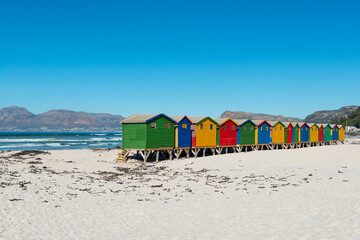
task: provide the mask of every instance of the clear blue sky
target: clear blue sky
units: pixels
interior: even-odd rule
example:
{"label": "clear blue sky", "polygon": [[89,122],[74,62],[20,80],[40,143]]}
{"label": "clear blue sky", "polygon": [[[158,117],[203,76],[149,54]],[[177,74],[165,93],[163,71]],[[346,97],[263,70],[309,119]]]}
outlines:
{"label": "clear blue sky", "polygon": [[37,114],[52,109],[65,109],[92,112],[106,112],[128,116],[135,113],[154,113],[161,112],[171,115],[209,116],[216,117],[226,110],[236,110],[277,114],[302,118],[314,111],[324,109],[336,109],[345,105],[360,104],[360,1],[239,1],[168,1],[79,1],[21,1],[13,0],[0,2],[0,108],[12,105],[22,106]]}

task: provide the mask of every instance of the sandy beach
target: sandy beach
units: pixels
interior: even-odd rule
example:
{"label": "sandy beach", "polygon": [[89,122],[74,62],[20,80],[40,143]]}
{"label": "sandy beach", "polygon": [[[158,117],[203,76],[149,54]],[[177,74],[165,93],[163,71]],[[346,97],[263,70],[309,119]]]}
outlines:
{"label": "sandy beach", "polygon": [[7,151],[0,152],[0,239],[7,239],[360,239],[360,139],[356,138],[343,145],[315,147],[299,149],[250,152],[165,161],[145,164],[133,159],[126,163],[115,162],[120,149],[104,150]]}

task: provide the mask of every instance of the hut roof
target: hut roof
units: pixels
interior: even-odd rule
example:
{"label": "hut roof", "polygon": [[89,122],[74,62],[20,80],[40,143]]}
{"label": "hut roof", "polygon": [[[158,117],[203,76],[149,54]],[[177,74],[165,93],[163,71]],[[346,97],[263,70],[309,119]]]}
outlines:
{"label": "hut roof", "polygon": [[252,120],[253,122],[254,123],[258,126],[264,123],[265,121],[268,125],[272,126],[268,121],[264,120]]}
{"label": "hut roof", "polygon": [[216,121],[219,125],[221,125],[230,120],[231,121],[237,125],[239,124],[234,120],[230,118],[216,118],[212,120]]}
{"label": "hut roof", "polygon": [[315,123],[309,123],[307,124],[311,127],[315,125],[318,129],[319,127],[320,126]]}
{"label": "hut roof", "polygon": [[279,123],[284,126],[286,125],[282,122],[280,121],[270,121],[268,122],[272,125],[270,126],[274,126],[278,123]]}
{"label": "hut roof", "polygon": [[173,119],[164,114],[135,114],[127,118],[122,120],[120,123],[146,123],[152,120],[161,116],[165,117],[166,118],[175,123],[177,122],[173,120]]}
{"label": "hut roof", "polygon": [[250,122],[254,125],[257,126],[252,120],[248,119],[247,119],[240,124],[238,125],[240,126],[246,123],[246,122]]}
{"label": "hut roof", "polygon": [[294,128],[296,125],[296,123],[292,122],[281,122],[287,127],[291,124]]}
{"label": "hut roof", "polygon": [[235,122],[239,125],[241,125],[249,119],[234,119],[234,123]]}
{"label": "hut roof", "polygon": [[198,124],[207,119],[209,119],[215,123],[217,124],[218,123],[211,118],[209,117],[188,117],[190,121],[194,124]]}
{"label": "hut roof", "polygon": [[178,123],[186,117],[190,122],[192,124],[193,124],[191,120],[185,115],[182,115],[178,116],[169,116]]}
{"label": "hut roof", "polygon": [[339,125],[335,124],[329,124],[331,128],[333,128]]}
{"label": "hut roof", "polygon": [[303,122],[302,124],[301,122],[301,126],[299,122],[299,124],[300,128],[305,125],[310,128],[309,124],[305,122]]}

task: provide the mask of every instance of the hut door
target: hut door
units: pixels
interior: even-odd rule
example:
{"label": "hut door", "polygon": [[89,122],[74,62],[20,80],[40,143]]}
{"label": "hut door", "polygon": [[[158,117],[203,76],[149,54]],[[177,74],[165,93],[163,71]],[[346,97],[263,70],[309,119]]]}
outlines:
{"label": "hut door", "polygon": [[196,125],[191,125],[191,134],[192,146],[196,146]]}

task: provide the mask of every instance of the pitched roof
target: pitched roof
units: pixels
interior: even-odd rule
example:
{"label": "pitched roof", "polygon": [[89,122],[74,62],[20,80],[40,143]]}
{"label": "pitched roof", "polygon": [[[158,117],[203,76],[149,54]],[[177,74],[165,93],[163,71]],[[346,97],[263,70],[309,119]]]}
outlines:
{"label": "pitched roof", "polygon": [[216,118],[212,120],[216,121],[219,125],[221,125],[228,121],[231,121],[237,125],[239,124],[234,120],[230,118]]}
{"label": "pitched roof", "polygon": [[234,121],[235,122],[239,125],[241,125],[249,119],[233,119]]}
{"label": "pitched roof", "polygon": [[178,123],[186,117],[191,123],[192,124],[193,124],[191,120],[185,115],[182,115],[178,116],[170,116],[170,118],[171,118],[177,122]]}
{"label": "pitched roof", "polygon": [[336,124],[329,124],[331,128],[333,128],[337,126],[338,128],[338,125]]}
{"label": "pitched roof", "polygon": [[281,121],[267,121],[273,126],[274,126],[278,123],[279,123],[284,126],[286,125]]}
{"label": "pitched roof", "polygon": [[206,118],[207,117],[187,117],[193,122],[191,123],[196,124]]}
{"label": "pitched roof", "polygon": [[318,129],[320,127],[315,123],[308,123],[309,126],[312,127],[315,125]]}
{"label": "pitched roof", "polygon": [[216,121],[209,117],[188,117],[190,121],[194,124],[198,124],[207,119],[209,119],[215,123],[218,124]]}
{"label": "pitched roof", "polygon": [[303,127],[305,125],[310,128],[311,127],[307,124],[309,123],[303,122],[305,123],[301,123],[301,125],[299,124],[300,127]]}
{"label": "pitched roof", "polygon": [[242,123],[238,125],[241,126],[248,122],[252,123],[253,125],[257,126],[252,120],[248,119],[247,119]]}
{"label": "pitched roof", "polygon": [[171,118],[164,114],[135,114],[131,116],[122,120],[120,123],[145,123],[157,118],[163,116],[171,121],[175,123],[175,121]]}
{"label": "pitched roof", "polygon": [[258,126],[264,123],[266,123],[271,126],[272,126],[268,121],[264,120],[253,120],[251,121],[257,125],[255,126]]}

